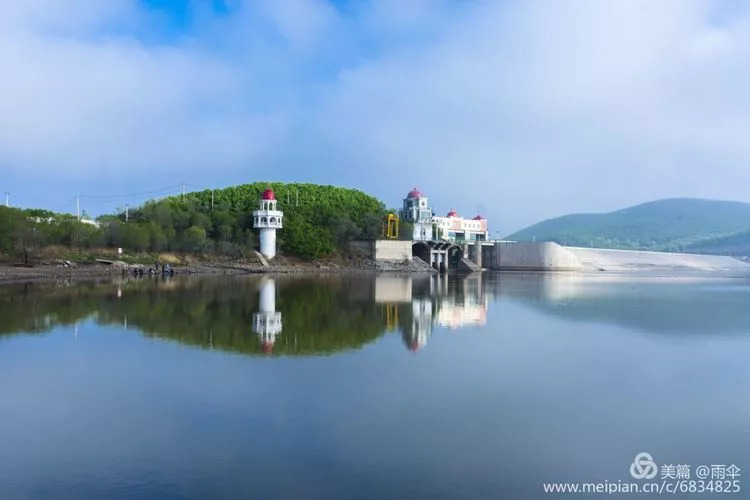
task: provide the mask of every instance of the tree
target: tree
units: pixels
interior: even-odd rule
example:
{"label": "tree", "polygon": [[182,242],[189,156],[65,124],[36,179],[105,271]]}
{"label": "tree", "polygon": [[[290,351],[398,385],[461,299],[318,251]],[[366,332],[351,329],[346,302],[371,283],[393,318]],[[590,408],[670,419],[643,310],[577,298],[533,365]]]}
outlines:
{"label": "tree", "polygon": [[191,226],[183,232],[182,239],[182,250],[188,252],[202,252],[206,247],[207,242],[205,229],[198,226]]}
{"label": "tree", "polygon": [[347,243],[360,237],[362,232],[357,225],[346,217],[334,217],[329,220],[328,225],[334,242],[338,248],[345,247]]}
{"label": "tree", "polygon": [[402,219],[399,225],[399,240],[412,240],[414,237],[414,228],[413,224],[409,222]]}

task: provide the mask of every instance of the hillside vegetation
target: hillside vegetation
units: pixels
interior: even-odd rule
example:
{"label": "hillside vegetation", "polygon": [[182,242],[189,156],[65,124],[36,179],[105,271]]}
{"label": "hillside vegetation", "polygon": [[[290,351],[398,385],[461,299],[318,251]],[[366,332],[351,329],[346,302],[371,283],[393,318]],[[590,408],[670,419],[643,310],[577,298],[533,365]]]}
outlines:
{"label": "hillside vegetation", "polygon": [[506,237],[511,240],[526,241],[552,241],[565,245],[604,248],[700,253],[710,253],[741,256],[750,255],[750,203],[683,198],[654,201],[608,213],[596,214],[572,214],[543,221]]}
{"label": "hillside vegetation", "polygon": [[373,239],[377,237],[385,207],[379,200],[358,190],[311,184],[291,184],[260,182],[211,191],[196,192],[149,202],[129,212],[127,219],[125,213],[99,217],[100,228],[82,223],[71,215],[39,210],[22,210],[0,206],[0,253],[25,262],[32,262],[43,248],[53,245],[65,247],[79,252],[85,249],[122,247],[126,252],[173,252],[199,254],[210,253],[233,257],[247,256],[257,249],[257,236],[252,224],[252,211],[256,209],[262,192],[269,187],[275,191],[279,209],[284,211],[283,229],[278,232],[278,245],[281,252],[306,258],[317,258],[327,256],[353,239]]}

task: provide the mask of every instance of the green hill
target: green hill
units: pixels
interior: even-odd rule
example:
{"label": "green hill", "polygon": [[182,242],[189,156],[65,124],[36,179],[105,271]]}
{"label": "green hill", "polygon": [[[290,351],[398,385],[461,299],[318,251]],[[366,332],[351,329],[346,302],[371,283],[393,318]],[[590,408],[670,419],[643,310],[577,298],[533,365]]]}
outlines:
{"label": "green hill", "polygon": [[128,224],[124,224],[123,214],[105,221],[109,245],[144,251],[159,251],[164,250],[200,253],[214,252],[218,254],[234,256],[245,255],[258,247],[251,212],[256,209],[262,192],[269,187],[274,190],[278,203],[278,209],[284,212],[283,230],[278,233],[278,248],[284,253],[309,258],[325,257],[355,238],[373,239],[378,233],[384,206],[379,200],[358,190],[331,186],[301,183],[257,182],[210,191],[194,192],[147,203],[131,212]]}
{"label": "green hill", "polygon": [[750,255],[750,203],[681,198],[654,201],[608,213],[594,214],[573,214],[546,220],[507,236],[508,240],[527,241],[552,241],[566,245],[604,248],[723,254],[741,256]]}
{"label": "green hill", "polygon": [[98,217],[99,227],[79,221],[75,216],[34,209],[26,210],[0,206],[0,260],[32,262],[38,259],[41,249],[52,247],[65,247],[80,254],[84,249],[123,248],[126,252],[145,253],[173,252],[238,257],[251,255],[257,247],[257,237],[253,225],[252,213],[257,207],[262,192],[269,187],[274,190],[279,209],[284,211],[283,229],[278,233],[278,245],[281,253],[310,259],[325,257],[345,248],[349,241],[356,239],[374,239],[380,234],[380,222],[386,207],[377,199],[359,190],[303,183],[257,182],[211,191],[194,192],[147,202],[141,206],[113,215]]}

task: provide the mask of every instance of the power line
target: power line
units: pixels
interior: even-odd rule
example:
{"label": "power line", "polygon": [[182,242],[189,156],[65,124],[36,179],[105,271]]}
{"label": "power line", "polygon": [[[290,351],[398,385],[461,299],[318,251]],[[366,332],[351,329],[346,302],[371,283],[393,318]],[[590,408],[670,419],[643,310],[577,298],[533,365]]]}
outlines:
{"label": "power line", "polygon": [[[212,191],[212,209],[215,204],[213,193],[213,189],[202,188],[188,183],[181,183],[152,190],[138,192],[119,194],[78,194],[59,203],[47,209],[51,211],[58,211],[64,208],[68,208],[72,210],[75,205],[75,215],[80,218],[82,203],[89,205],[102,205],[112,203],[121,204],[130,201],[130,202],[141,201],[137,198],[164,196],[171,194],[178,194],[183,201],[187,195],[186,186],[201,191]],[[9,200],[10,192],[6,190],[5,194],[6,198],[5,202],[9,207]]]}
{"label": "power line", "polygon": [[182,187],[184,191],[184,185],[174,185],[154,190],[135,193],[115,195],[81,195],[81,198],[90,199],[101,199],[115,201],[120,199],[131,198],[142,196],[165,193],[170,191],[174,191],[177,187]]}

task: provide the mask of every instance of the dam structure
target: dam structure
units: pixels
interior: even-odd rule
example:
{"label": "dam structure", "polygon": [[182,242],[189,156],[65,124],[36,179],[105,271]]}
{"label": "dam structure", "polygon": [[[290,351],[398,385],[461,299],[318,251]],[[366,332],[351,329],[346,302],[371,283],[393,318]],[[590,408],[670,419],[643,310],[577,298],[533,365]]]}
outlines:
{"label": "dam structure", "polygon": [[670,273],[691,272],[727,272],[750,273],[750,264],[730,256],[574,247],[563,246],[553,242],[479,241],[467,242],[450,242],[442,240],[377,240],[366,242],[353,242],[349,245],[363,256],[381,262],[405,262],[418,259],[424,262],[438,272],[477,272],[482,270],[518,272],[554,271],[569,272],[592,272],[605,271],[626,273],[633,272],[645,273],[650,272]]}
{"label": "dam structure", "polygon": [[542,242],[490,240],[487,219],[479,214],[471,218],[461,217],[453,208],[443,217],[436,215],[426,195],[414,187],[404,198],[400,215],[412,228],[407,240],[394,239],[352,243],[351,247],[364,256],[382,262],[422,261],[438,272],[478,272],[484,270],[525,272],[552,271],[593,272],[593,271],[678,273],[683,272],[733,272],[750,273],[750,264],[730,256],[574,247],[565,246],[549,241]]}
{"label": "dam structure", "polygon": [[750,272],[750,264],[730,256],[675,253],[649,251],[572,247],[563,246],[553,242],[521,242],[497,241],[483,245],[484,268],[492,270],[507,271],[600,271],[623,272]]}

